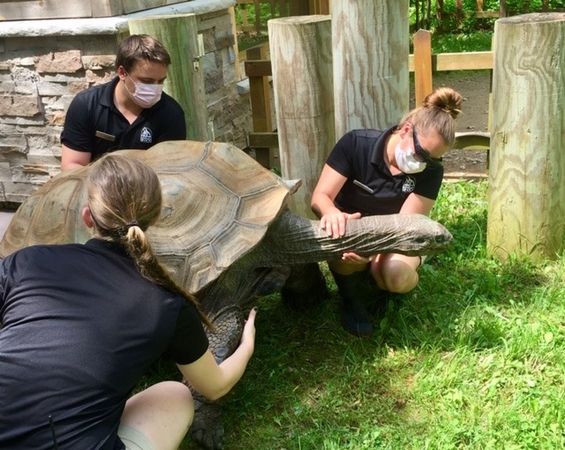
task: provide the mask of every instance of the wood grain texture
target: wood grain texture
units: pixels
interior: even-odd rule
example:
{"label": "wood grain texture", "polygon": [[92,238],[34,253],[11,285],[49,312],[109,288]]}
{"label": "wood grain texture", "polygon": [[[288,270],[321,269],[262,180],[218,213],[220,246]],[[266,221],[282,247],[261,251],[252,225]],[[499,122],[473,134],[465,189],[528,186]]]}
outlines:
{"label": "wood grain texture", "polygon": [[487,239],[489,251],[502,259],[513,253],[531,254],[536,259],[551,258],[564,249],[565,221],[565,52],[565,13],[547,13],[518,16],[498,20],[495,25],[494,48],[495,56],[492,101],[493,107],[489,174],[489,210]]}
{"label": "wood grain texture", "polygon": [[397,123],[409,108],[409,88],[408,65],[409,45],[408,38],[408,0],[388,0],[384,1],[364,0],[332,0],[332,28],[335,108],[336,114],[336,139],[349,130],[359,128],[385,128]]}
{"label": "wood grain texture", "polygon": [[24,1],[18,0],[4,1],[0,2],[0,20],[20,20],[37,19],[60,18],[71,18],[92,17],[92,6],[90,0],[75,1],[70,8],[69,2],[64,2],[57,0],[28,0]]}
{"label": "wood grain texture", "polygon": [[187,138],[198,140],[208,140],[207,124],[208,116],[203,73],[199,66],[198,59],[199,54],[197,36],[198,32],[196,14],[184,14],[182,15],[160,16],[129,20],[130,34],[149,34],[159,40],[168,51],[171,57],[171,63],[163,89],[180,103],[184,111],[187,130]]}
{"label": "wood grain texture", "polygon": [[326,158],[334,143],[334,110],[332,77],[331,34],[330,16],[312,15],[270,20],[268,24],[275,104],[280,155],[280,161],[283,178],[292,179],[301,178],[304,184],[291,198],[291,208],[295,213],[309,217],[314,217],[310,207],[310,198]]}

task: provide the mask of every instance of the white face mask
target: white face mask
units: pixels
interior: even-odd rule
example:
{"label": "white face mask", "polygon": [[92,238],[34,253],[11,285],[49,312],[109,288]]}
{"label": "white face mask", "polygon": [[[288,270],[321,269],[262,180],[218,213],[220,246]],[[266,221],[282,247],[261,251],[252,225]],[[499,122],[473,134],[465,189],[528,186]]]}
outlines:
{"label": "white face mask", "polygon": [[132,100],[139,106],[143,108],[149,108],[156,104],[161,98],[163,88],[163,84],[148,84],[134,81],[130,76],[131,81],[134,83],[135,89],[133,93],[128,90],[126,84],[126,89],[130,95]]}
{"label": "white face mask", "polygon": [[397,167],[405,174],[413,174],[422,172],[426,167],[426,162],[418,161],[415,157],[414,152],[404,148],[398,143],[395,148],[395,158]]}

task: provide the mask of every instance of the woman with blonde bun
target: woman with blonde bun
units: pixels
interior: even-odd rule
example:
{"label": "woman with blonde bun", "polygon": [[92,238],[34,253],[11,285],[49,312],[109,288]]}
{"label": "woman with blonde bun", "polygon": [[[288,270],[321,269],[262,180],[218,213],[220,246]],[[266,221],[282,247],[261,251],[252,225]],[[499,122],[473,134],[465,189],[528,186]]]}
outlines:
{"label": "woman with blonde bun", "polygon": [[[312,196],[311,208],[320,218],[320,227],[333,237],[344,236],[346,221],[358,219],[362,216],[401,213],[416,213],[428,215],[434,205],[442,183],[443,171],[441,159],[455,142],[455,120],[461,110],[462,96],[451,88],[444,87],[436,90],[426,97],[423,104],[406,114],[399,124],[384,131],[370,129],[354,130],[347,133],[338,141],[327,160]],[[415,287],[419,281],[418,270],[423,258],[396,254],[380,254],[365,258],[351,252],[344,254],[340,260],[328,262],[339,290],[341,301],[341,323],[348,332],[360,336],[370,335],[373,331],[372,319],[366,308],[370,289],[366,289],[368,280],[382,291],[397,293],[407,293]]]}
{"label": "woman with blonde bun", "polygon": [[94,237],[84,244],[40,245],[22,249],[7,257],[0,265],[0,353],[0,448],[27,449],[106,449],[166,450],[178,448],[193,419],[194,405],[190,390],[180,381],[163,381],[131,396],[132,391],[151,364],[165,353],[174,361],[185,379],[205,397],[214,400],[226,394],[241,377],[254,350],[255,330],[253,309],[246,323],[240,344],[231,356],[218,365],[210,351],[202,323],[209,324],[195,298],[176,285],[156,259],[145,232],[158,219],[161,209],[161,189],[156,173],[139,161],[114,154],[107,154],[92,164],[87,181],[88,203],[82,211],[83,222],[94,230]]}

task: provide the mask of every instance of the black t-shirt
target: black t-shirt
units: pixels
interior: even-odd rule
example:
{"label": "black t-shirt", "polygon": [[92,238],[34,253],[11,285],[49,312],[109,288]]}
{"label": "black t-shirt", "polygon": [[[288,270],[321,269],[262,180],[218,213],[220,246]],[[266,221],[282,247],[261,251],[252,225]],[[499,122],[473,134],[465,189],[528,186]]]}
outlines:
{"label": "black t-shirt", "polygon": [[88,89],[77,94],[69,106],[65,120],[64,128],[61,135],[61,143],[73,150],[92,153],[92,160],[96,159],[105,153],[121,149],[146,149],[162,141],[186,139],[186,129],[184,113],[181,107],[174,99],[163,92],[160,101],[148,109],[144,109],[135,121],[131,125],[116,107],[113,100],[115,88],[120,79],[117,77],[110,82]]}
{"label": "black t-shirt", "polygon": [[327,164],[348,179],[334,200],[336,205],[341,210],[349,213],[360,212],[363,216],[393,214],[399,212],[405,200],[412,192],[431,199],[436,199],[442,182],[443,170],[442,166],[428,167],[421,173],[392,175],[384,160],[384,153],[388,137],[395,131],[396,127],[392,127],[384,132],[370,129],[354,130],[347,133],[338,141],[327,160]]}
{"label": "black t-shirt", "polygon": [[181,297],[155,285],[142,277],[121,247],[102,240],[90,240],[85,245],[75,244],[28,247],[13,254],[0,264],[0,320],[4,323],[0,333],[0,448],[35,449],[55,449],[52,434],[54,430],[59,449],[122,449],[123,445],[117,435],[120,418],[126,401],[132,389],[149,366],[163,353],[168,352],[177,363],[184,364],[197,360],[208,349],[208,341],[195,308]]}

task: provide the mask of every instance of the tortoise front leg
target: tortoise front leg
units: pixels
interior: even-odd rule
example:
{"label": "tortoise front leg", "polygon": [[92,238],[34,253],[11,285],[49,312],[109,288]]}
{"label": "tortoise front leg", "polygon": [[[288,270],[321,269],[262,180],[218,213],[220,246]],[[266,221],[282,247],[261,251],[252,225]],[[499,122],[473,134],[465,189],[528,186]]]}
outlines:
{"label": "tortoise front leg", "polygon": [[[218,450],[223,449],[223,441],[224,431],[221,414],[221,403],[217,401],[210,401],[191,388],[195,404],[195,414],[191,429],[191,435],[194,441],[207,450]],[[240,308],[235,305],[229,305],[209,316],[215,330],[208,331],[209,347],[219,365],[224,360],[236,349],[241,337],[243,326],[243,318]]]}

